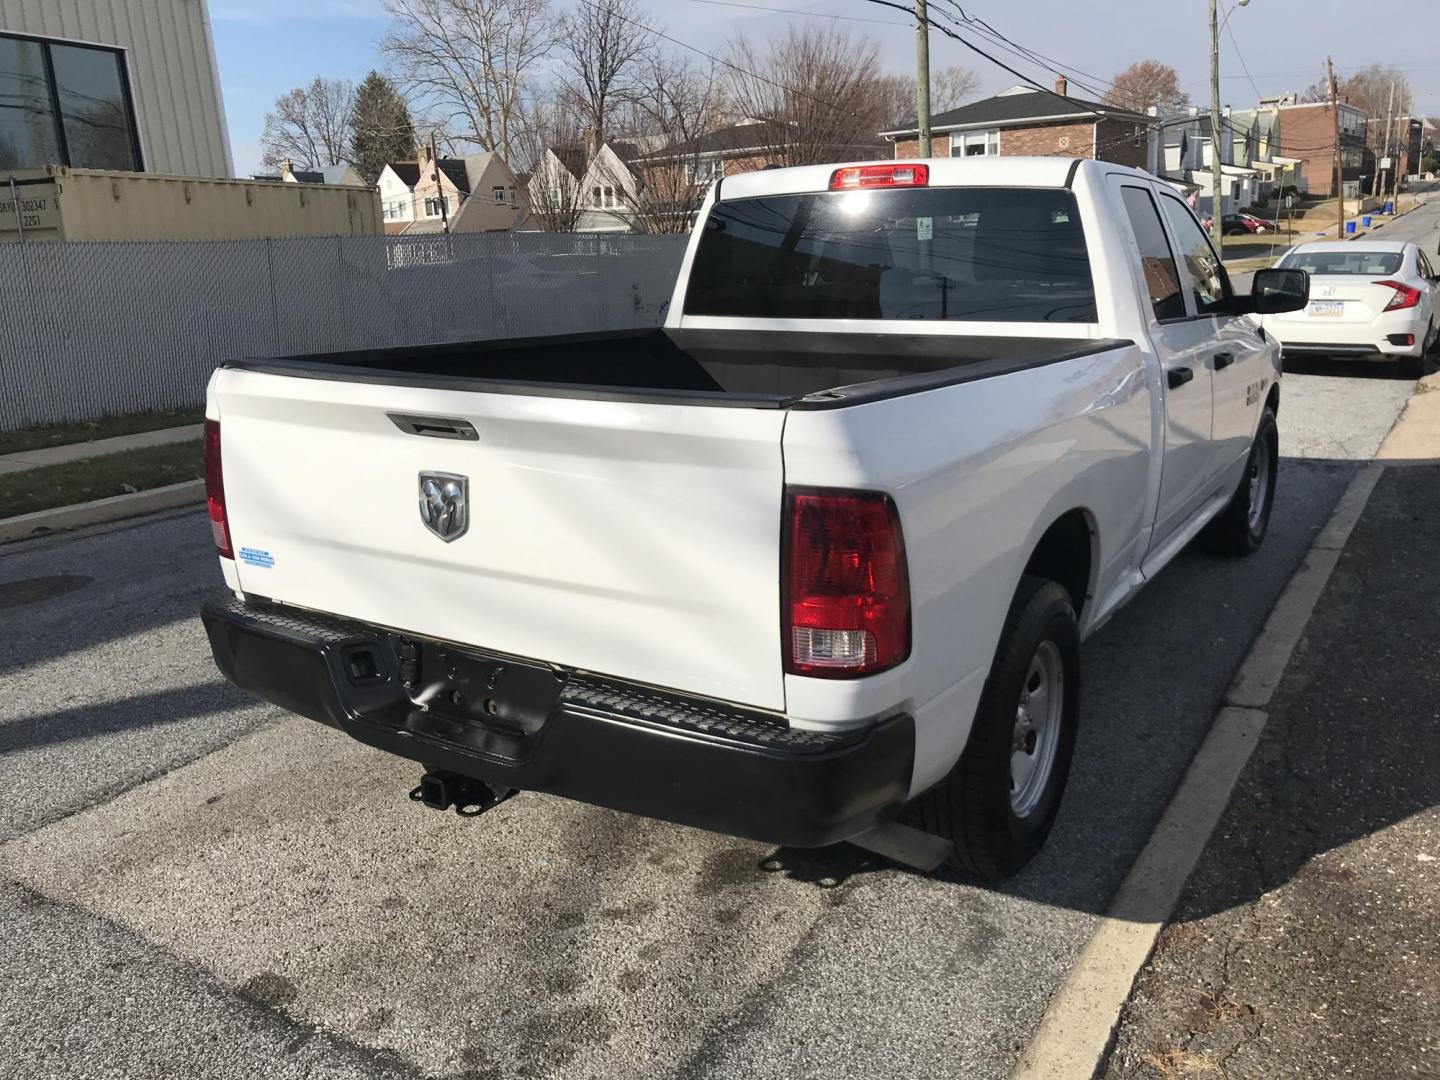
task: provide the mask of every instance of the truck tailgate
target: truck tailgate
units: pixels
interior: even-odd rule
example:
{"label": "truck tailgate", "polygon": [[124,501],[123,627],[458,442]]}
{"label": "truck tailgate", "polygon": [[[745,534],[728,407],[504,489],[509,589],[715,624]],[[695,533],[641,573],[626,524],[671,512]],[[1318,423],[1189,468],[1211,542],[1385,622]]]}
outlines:
{"label": "truck tailgate", "polygon": [[[431,637],[776,710],[784,709],[778,589],[784,411],[382,385],[222,368],[213,378],[211,415],[220,419],[226,502],[241,587],[245,592]],[[421,476],[437,472],[468,480],[469,528],[448,542],[427,526],[421,511]],[[402,431],[390,414],[464,421],[474,427],[473,439],[434,437]]]}

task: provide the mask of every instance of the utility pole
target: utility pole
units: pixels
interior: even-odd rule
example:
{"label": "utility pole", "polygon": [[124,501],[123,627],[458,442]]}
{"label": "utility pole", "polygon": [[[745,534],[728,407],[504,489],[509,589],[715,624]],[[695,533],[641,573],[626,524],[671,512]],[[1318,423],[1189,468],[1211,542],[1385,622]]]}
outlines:
{"label": "utility pole", "polygon": [[1219,75],[1219,26],[1217,18],[1217,0],[1208,0],[1211,53],[1210,79],[1211,85],[1211,107],[1212,193],[1211,224],[1213,240],[1217,251],[1223,252],[1223,205],[1221,193],[1222,178],[1220,80]]}
{"label": "utility pole", "polygon": [[449,227],[447,205],[447,199],[441,181],[441,174],[434,130],[432,130],[430,140],[431,163],[434,173],[436,188],[436,193],[441,213],[443,233],[449,234]]}
{"label": "utility pole", "polygon": [[920,157],[929,158],[932,154],[929,60],[929,46],[927,0],[915,0],[915,12],[917,21],[916,58],[916,87],[918,130],[918,152]]}
{"label": "utility pole", "polygon": [[[1385,157],[1391,157],[1391,175],[1394,175],[1395,162],[1393,157],[1389,154],[1394,132],[1394,112],[1395,80],[1392,79],[1386,113],[1384,135]],[[1380,197],[1383,204],[1384,186],[1378,183],[1374,194]]]}
{"label": "utility pole", "polygon": [[1333,117],[1333,163],[1338,210],[1338,225],[1337,240],[1344,240],[1345,210],[1343,172],[1340,133],[1339,95],[1331,57],[1327,56],[1327,79],[1329,86]]}

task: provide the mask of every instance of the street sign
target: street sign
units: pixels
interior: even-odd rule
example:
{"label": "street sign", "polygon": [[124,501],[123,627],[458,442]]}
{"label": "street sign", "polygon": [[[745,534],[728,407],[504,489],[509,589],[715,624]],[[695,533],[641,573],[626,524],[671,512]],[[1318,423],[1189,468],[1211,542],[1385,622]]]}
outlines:
{"label": "street sign", "polygon": [[1392,166],[1392,158],[1387,156],[1380,159],[1379,167],[1385,170],[1389,170]]}

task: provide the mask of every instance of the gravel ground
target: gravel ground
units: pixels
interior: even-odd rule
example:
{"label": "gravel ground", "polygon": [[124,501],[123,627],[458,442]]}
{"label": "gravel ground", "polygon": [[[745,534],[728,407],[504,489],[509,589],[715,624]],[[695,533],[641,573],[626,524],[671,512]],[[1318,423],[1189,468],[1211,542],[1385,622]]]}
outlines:
{"label": "gravel ground", "polygon": [[1440,574],[1429,549],[1440,522],[1440,467],[1391,468],[1381,479],[1318,606],[1275,699],[1262,741],[1126,1009],[1105,1076],[1112,1080],[1210,1075],[1234,1078],[1440,1076],[1440,787],[1440,630],[1434,619]]}
{"label": "gravel ground", "polygon": [[[53,579],[0,594],[0,637],[15,644],[0,664],[0,783],[6,787],[0,873],[17,883],[0,897],[0,931],[18,946],[0,955],[0,1076],[165,1075],[215,1076],[377,1074],[402,1070],[442,1077],[744,1077],[1004,1075],[1141,844],[1208,725],[1223,689],[1278,593],[1354,470],[1351,420],[1387,429],[1398,406],[1378,380],[1354,379],[1350,411],[1332,415],[1308,406],[1304,378],[1287,378],[1281,429],[1337,433],[1315,444],[1319,461],[1284,460],[1270,539],[1256,558],[1231,563],[1188,552],[1086,646],[1085,721],[1070,789],[1050,847],[1003,890],[909,874],[849,848],[810,854],[779,850],[527,794],[472,823],[424,811],[404,800],[415,768],[347,741],[335,732],[246,703],[219,683],[193,612],[218,580],[203,515],[191,514],[0,551],[0,582]],[[216,1049],[191,1071],[178,1048],[187,1031]],[[108,1019],[93,1040],[64,1036],[96,1009]],[[306,1056],[280,1057],[300,1034]]]}

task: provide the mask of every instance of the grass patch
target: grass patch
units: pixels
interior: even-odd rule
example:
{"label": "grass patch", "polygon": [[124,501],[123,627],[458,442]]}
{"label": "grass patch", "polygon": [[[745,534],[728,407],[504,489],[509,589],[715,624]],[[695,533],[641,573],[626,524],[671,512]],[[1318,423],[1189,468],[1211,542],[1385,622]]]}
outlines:
{"label": "grass patch", "polygon": [[93,421],[38,426],[11,432],[0,432],[0,455],[29,451],[41,448],[87,442],[105,438],[201,423],[205,417],[203,407],[189,409],[149,411],[101,418]]}
{"label": "grass patch", "polygon": [[23,472],[0,476],[0,519],[60,506],[66,506],[203,478],[203,452],[201,443],[196,441],[140,449],[99,456],[65,464],[40,467]]}

